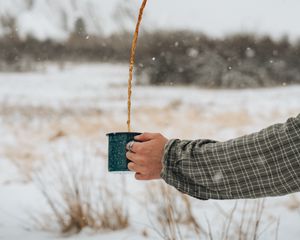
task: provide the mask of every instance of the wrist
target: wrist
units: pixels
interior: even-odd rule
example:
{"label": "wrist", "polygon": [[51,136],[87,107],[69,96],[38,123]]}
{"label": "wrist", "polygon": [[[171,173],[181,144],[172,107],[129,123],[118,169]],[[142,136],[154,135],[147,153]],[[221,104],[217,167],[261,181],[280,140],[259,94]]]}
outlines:
{"label": "wrist", "polygon": [[161,160],[162,167],[160,175],[161,178],[163,178],[167,177],[169,171],[172,166],[171,155],[172,148],[176,147],[174,146],[176,141],[180,141],[177,139],[168,139],[165,144],[164,146],[162,159]]}

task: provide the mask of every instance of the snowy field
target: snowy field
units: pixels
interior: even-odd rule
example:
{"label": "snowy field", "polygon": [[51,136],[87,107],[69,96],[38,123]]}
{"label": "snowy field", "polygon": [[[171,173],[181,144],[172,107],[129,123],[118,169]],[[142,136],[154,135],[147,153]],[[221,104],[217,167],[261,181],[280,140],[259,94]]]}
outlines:
{"label": "snowy field", "polygon": [[[126,131],[127,65],[100,64],[76,65],[68,64],[62,68],[55,65],[41,66],[40,71],[33,73],[22,73],[0,74],[0,240],[30,239],[34,240],[47,239],[136,239],[163,239],[160,235],[161,226],[156,216],[160,214],[160,202],[164,202],[164,194],[149,198],[146,192],[161,181],[147,183],[135,181],[133,174],[121,175],[108,174],[106,170],[107,144],[106,133],[114,131]],[[171,138],[191,139],[204,138],[212,138],[221,141],[256,131],[275,123],[284,121],[289,117],[296,116],[300,111],[300,86],[283,86],[278,88],[249,90],[208,90],[190,87],[179,87],[175,82],[172,86],[158,87],[134,86],[133,91],[132,127],[134,131],[160,132]],[[49,205],[40,190],[37,177],[42,178],[47,187],[53,183],[63,161],[68,161],[75,165],[76,172],[78,168],[87,169],[89,177],[93,175],[94,183],[88,185],[92,192],[96,192],[98,182],[112,190],[114,197],[121,200],[129,215],[129,225],[122,230],[114,231],[85,229],[78,234],[61,235],[49,209]],[[220,201],[200,201],[190,198],[193,215],[200,226],[200,239],[209,239],[209,225],[214,239],[221,239],[222,233],[227,231],[231,239],[237,239],[246,226],[252,226],[251,217],[257,209],[255,204],[262,204],[262,200]],[[258,239],[300,239],[300,194],[293,194],[288,196],[265,199],[258,232]],[[186,223],[180,222],[182,239],[195,239]],[[91,201],[99,201],[92,193]],[[174,198],[180,198],[176,192],[172,192]],[[54,172],[49,170],[53,165],[57,167]],[[231,223],[223,228],[231,217]],[[246,219],[240,220],[244,213]]]}

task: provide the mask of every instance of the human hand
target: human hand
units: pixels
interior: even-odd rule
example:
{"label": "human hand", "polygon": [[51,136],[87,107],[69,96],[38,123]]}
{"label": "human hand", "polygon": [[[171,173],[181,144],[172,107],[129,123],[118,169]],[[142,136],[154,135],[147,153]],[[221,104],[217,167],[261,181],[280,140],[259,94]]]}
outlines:
{"label": "human hand", "polygon": [[159,179],[163,164],[162,165],[162,160],[164,152],[164,147],[168,140],[162,135],[158,133],[144,133],[137,136],[133,139],[140,142],[129,143],[126,148],[131,150],[126,153],[127,158],[132,161],[128,165],[129,170],[136,172],[135,176],[137,180],[146,180]]}

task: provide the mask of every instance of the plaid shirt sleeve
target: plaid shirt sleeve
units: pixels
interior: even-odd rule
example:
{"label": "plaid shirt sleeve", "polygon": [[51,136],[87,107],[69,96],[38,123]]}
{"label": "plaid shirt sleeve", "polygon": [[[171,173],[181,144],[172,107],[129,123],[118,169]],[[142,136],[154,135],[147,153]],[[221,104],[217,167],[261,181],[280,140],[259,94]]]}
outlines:
{"label": "plaid shirt sleeve", "polygon": [[166,144],[163,160],[163,169],[160,176],[169,184],[173,186],[182,192],[200,199],[231,199],[254,198],[273,196],[277,196],[300,191],[300,114],[295,118],[288,119],[286,123],[274,125],[255,133],[227,141],[221,142],[203,139],[194,141],[186,140],[172,139]]}

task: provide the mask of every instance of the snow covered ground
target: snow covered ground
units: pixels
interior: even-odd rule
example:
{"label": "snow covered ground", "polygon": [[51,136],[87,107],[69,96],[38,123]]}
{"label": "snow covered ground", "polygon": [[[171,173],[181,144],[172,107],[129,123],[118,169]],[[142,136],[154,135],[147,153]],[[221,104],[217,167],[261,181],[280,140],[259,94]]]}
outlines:
{"label": "snow covered ground", "polygon": [[[115,190],[115,194],[119,196],[121,192],[117,186],[122,182],[126,182],[127,197],[125,203],[130,215],[129,227],[121,231],[109,232],[97,232],[87,229],[77,235],[71,235],[69,239],[161,239],[153,229],[153,218],[155,214],[146,210],[145,192],[149,183],[137,182],[131,174],[120,176],[106,173],[106,160],[107,140],[105,134],[112,131],[126,131],[127,65],[97,64],[81,65],[67,64],[63,69],[55,65],[44,66],[40,72],[28,73],[0,73],[0,239],[8,240],[21,239],[66,239],[55,231],[45,231],[32,222],[32,215],[43,219],[43,213],[49,211],[47,203],[38,189],[35,180],[35,175],[43,171],[51,162],[60,161],[66,153],[76,162],[85,151],[94,161],[101,180],[105,179],[107,186]],[[267,89],[231,90],[209,90],[190,87],[180,87],[175,84],[171,86],[161,87],[133,86],[133,113],[132,126],[134,131],[160,132],[171,138],[184,138],[188,139],[209,138],[224,140],[252,132],[278,122],[284,122],[288,117],[295,116],[300,112],[300,86],[285,86]],[[259,239],[275,239],[277,219],[280,218],[278,239],[298,239],[300,232],[300,194],[294,194],[288,196],[266,199],[262,222],[262,233]],[[221,233],[223,218],[219,208],[224,209],[225,215],[230,213],[236,201],[201,201],[190,199],[195,216],[199,223],[207,230],[206,215],[211,225],[216,240]],[[253,209],[254,200],[248,200],[246,210],[250,214]],[[47,229],[53,229],[55,224],[45,218]],[[246,201],[238,201],[238,212]]]}

